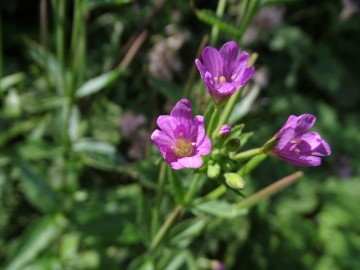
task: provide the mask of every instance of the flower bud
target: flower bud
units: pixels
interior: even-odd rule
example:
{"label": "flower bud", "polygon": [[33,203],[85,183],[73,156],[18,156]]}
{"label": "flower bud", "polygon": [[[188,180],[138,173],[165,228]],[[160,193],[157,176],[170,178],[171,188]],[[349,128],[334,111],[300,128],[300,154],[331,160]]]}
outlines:
{"label": "flower bud", "polygon": [[238,150],[241,146],[241,144],[240,140],[236,138],[233,138],[229,140],[226,143],[226,149],[230,152],[234,152]]}
{"label": "flower bud", "polygon": [[242,177],[238,174],[234,173],[225,173],[224,175],[226,183],[232,188],[235,189],[240,190],[244,188],[245,186],[245,182]]}
{"label": "flower bud", "polygon": [[228,137],[231,132],[231,127],[225,124],[221,126],[219,130],[219,132],[220,136],[224,139]]}
{"label": "flower bud", "polygon": [[219,164],[215,163],[216,164],[209,164],[207,168],[207,174],[210,179],[214,179],[218,177],[220,173],[221,168],[220,168]]}

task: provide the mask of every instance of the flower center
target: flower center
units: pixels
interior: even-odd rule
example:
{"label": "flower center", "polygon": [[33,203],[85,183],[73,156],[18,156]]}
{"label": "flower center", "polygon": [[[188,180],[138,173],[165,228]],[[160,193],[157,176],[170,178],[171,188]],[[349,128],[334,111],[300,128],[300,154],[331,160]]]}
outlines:
{"label": "flower center", "polygon": [[221,83],[222,83],[226,82],[226,78],[224,76],[220,76],[219,81]]}
{"label": "flower center", "polygon": [[177,157],[186,157],[190,156],[193,152],[195,143],[192,143],[188,140],[182,137],[181,137],[176,140],[174,146],[173,144],[173,149]]}

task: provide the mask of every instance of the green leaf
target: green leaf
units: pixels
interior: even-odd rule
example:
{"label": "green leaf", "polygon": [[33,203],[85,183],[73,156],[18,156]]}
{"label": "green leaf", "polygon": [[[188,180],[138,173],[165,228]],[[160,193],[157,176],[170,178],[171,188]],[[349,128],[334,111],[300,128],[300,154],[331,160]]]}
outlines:
{"label": "green leaf", "polygon": [[258,86],[254,86],[253,88],[249,90],[245,97],[244,97],[235,105],[233,110],[229,118],[229,124],[233,124],[239,121],[242,117],[246,116],[253,107],[253,105],[260,92],[260,88]]}
{"label": "green leaf", "polygon": [[47,72],[46,76],[47,75],[49,79],[53,80],[53,82],[56,86],[60,88],[60,87],[63,88],[64,81],[62,77],[62,74],[60,66],[55,56],[50,52],[44,49],[44,47],[37,43],[31,40],[27,39],[25,41],[29,48],[28,53],[31,59],[43,69]]}
{"label": "green leaf", "polygon": [[4,269],[7,270],[19,270],[24,269],[25,266],[33,260],[43,251],[47,248],[49,248],[54,245],[55,240],[61,233],[63,229],[67,222],[65,218],[59,214],[47,216],[39,220],[28,228],[24,235],[21,236],[18,241],[17,249],[13,256],[7,264]]}
{"label": "green leaf", "polygon": [[31,141],[27,142],[24,142],[17,145],[14,150],[17,154],[19,156],[27,160],[40,160],[46,158],[53,158],[54,156],[62,153],[62,149],[59,147],[54,147],[51,145],[47,143],[40,141]]}
{"label": "green leaf", "polygon": [[25,80],[25,74],[22,72],[17,72],[19,73],[12,74],[4,77],[0,79],[0,92],[2,92],[15,85]]}
{"label": "green leaf", "polygon": [[168,99],[174,102],[175,102],[181,99],[183,94],[183,92],[182,88],[175,84],[170,81],[159,79],[153,79],[153,81],[155,85],[155,89],[156,89],[160,92]]}
{"label": "green leaf", "polygon": [[185,247],[190,244],[192,240],[200,234],[207,224],[209,219],[205,218],[198,218],[196,219],[186,220],[180,223],[173,228],[172,233],[173,231],[173,236],[171,236],[171,239],[170,244],[178,246]]}
{"label": "green leaf", "polygon": [[171,190],[172,193],[175,199],[177,204],[182,204],[184,201],[185,192],[184,187],[180,178],[179,177],[178,173],[177,175],[168,165],[168,172]]}
{"label": "green leaf", "polygon": [[261,0],[260,3],[262,6],[266,5],[270,5],[287,4],[296,2],[299,0]]}
{"label": "green leaf", "polygon": [[50,188],[43,178],[31,169],[28,165],[23,162],[22,161],[19,165],[22,179],[21,184],[23,192],[27,198],[30,203],[42,212],[46,213],[53,212],[59,209],[61,205],[59,199],[54,191],[50,189]]}
{"label": "green leaf", "polygon": [[115,146],[111,144],[104,142],[98,141],[94,139],[90,138],[84,138],[79,140],[73,144],[73,151],[80,153],[82,158],[85,163],[89,165],[100,169],[109,170],[116,170],[121,165],[125,164],[125,160],[117,151]]}
{"label": "green leaf", "polygon": [[76,97],[79,98],[85,97],[93,94],[98,92],[111,85],[117,80],[121,72],[117,69],[98,76],[89,80],[82,85],[76,92]]}
{"label": "green leaf", "polygon": [[195,205],[194,210],[198,211],[218,217],[223,218],[233,218],[247,214],[247,210],[238,208],[236,205],[229,204],[228,202],[224,201],[217,200],[213,200],[211,201],[203,202],[197,205]]}
{"label": "green leaf", "polygon": [[87,9],[95,9],[110,6],[117,6],[126,4],[131,3],[134,1],[132,0],[88,0],[87,3]]}
{"label": "green leaf", "polygon": [[212,26],[215,26],[219,28],[219,29],[229,33],[235,36],[239,36],[239,28],[233,26],[227,22],[226,22],[222,19],[217,17],[213,11],[209,10],[196,10],[195,12],[198,19]]}
{"label": "green leaf", "polygon": [[47,96],[30,93],[29,95],[23,95],[21,98],[21,104],[23,104],[23,107],[24,111],[31,113],[36,113],[45,112],[53,109],[59,107],[63,106],[64,102],[68,101],[65,97],[59,96]]}
{"label": "green leaf", "polygon": [[173,254],[170,262],[165,268],[165,270],[173,270],[184,269],[184,267],[183,267],[187,259],[187,252],[183,250],[176,254]]}

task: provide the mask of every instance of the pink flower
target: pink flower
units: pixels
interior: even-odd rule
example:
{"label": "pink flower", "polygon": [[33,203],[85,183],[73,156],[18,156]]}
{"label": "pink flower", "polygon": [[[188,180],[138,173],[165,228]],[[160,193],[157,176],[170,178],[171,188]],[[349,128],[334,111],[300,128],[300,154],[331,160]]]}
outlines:
{"label": "pink flower", "polygon": [[194,60],[206,87],[208,91],[216,103],[218,103],[224,98],[235,93],[237,89],[245,85],[252,76],[254,71],[254,67],[247,67],[248,57],[248,53],[244,50],[239,56],[239,49],[237,43],[233,41],[231,41],[224,44],[219,52],[214,48],[209,46],[205,48],[202,54],[202,59],[203,63],[198,59]]}
{"label": "pink flower", "polygon": [[298,117],[293,115],[290,116],[285,124],[275,136],[276,140],[275,144],[271,151],[272,154],[287,162],[297,166],[317,166],[321,165],[322,157],[330,155],[331,151],[329,144],[316,132],[307,132],[314,124],[316,120],[316,116],[309,114],[303,114]]}
{"label": "pink flower", "polygon": [[211,149],[211,140],[205,135],[204,118],[198,115],[192,121],[192,110],[190,102],[186,99],[181,99],[174,107],[170,114],[171,115],[162,115],[158,117],[157,124],[161,130],[156,130],[152,133],[151,138],[162,154],[166,162],[170,164],[171,168],[177,170],[185,168],[197,168],[201,167],[202,163],[201,155],[206,155],[210,153]]}

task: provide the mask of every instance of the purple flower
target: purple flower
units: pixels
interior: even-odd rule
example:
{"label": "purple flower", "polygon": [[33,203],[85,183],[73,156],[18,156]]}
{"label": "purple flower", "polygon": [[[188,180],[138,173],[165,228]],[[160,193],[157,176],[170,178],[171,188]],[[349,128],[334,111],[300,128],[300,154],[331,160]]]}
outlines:
{"label": "purple flower", "polygon": [[290,116],[285,124],[275,136],[275,144],[271,151],[271,153],[277,156],[281,159],[296,166],[317,166],[321,165],[321,159],[323,156],[327,156],[331,154],[331,150],[329,144],[324,140],[321,137],[317,132],[307,132],[314,124],[316,120],[316,116],[309,114],[303,114],[298,117],[293,115]]}
{"label": "purple flower", "polygon": [[216,103],[217,103],[227,96],[234,94],[238,88],[244,86],[254,73],[254,67],[247,67],[248,58],[249,56],[245,50],[239,56],[239,50],[238,45],[233,40],[224,44],[219,52],[214,48],[209,46],[204,49],[202,56],[203,63],[198,59],[194,60],[202,78],[208,91]]}
{"label": "purple flower", "polygon": [[192,110],[190,102],[186,99],[181,99],[175,106],[169,115],[162,115],[158,117],[157,124],[161,130],[156,130],[152,133],[151,138],[162,154],[166,162],[170,164],[173,169],[178,170],[184,168],[197,168],[201,167],[202,163],[201,155],[206,155],[210,153],[211,149],[211,140],[205,135],[204,118],[198,115],[192,121]]}
{"label": "purple flower", "polygon": [[231,132],[231,127],[225,124],[221,126],[219,130],[219,134],[220,134],[223,139],[224,137],[224,139],[228,137]]}

